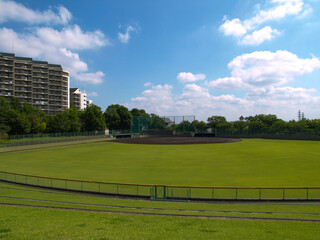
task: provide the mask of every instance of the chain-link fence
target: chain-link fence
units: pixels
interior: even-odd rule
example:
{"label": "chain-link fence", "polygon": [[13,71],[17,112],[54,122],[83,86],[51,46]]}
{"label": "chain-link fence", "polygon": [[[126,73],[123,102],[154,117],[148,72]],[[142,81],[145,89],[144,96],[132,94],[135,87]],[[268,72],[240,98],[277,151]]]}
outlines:
{"label": "chain-link fence", "polygon": [[158,116],[154,115],[154,116],[147,117],[137,116],[133,116],[131,120],[131,131],[132,133],[148,135],[157,135],[161,136],[166,135],[168,136],[173,135],[181,135],[195,132],[195,116]]}
{"label": "chain-link fence", "polygon": [[76,141],[93,139],[98,138],[105,137],[105,131],[89,131],[91,132],[86,131],[88,132],[75,132],[55,133],[39,134],[17,135],[11,135],[10,134],[9,139],[1,140],[0,142],[0,146],[3,147],[14,147],[31,145],[42,144],[55,143],[72,141]]}
{"label": "chain-link fence", "polygon": [[101,182],[55,178],[36,176],[0,171],[0,180],[7,182],[17,183],[31,186],[35,186],[56,189],[72,191],[102,194],[131,197],[137,197],[158,200],[237,200],[316,200],[320,201],[320,187],[255,187],[251,188],[245,187],[212,187],[170,186],[160,185],[126,184]]}
{"label": "chain-link fence", "polygon": [[262,138],[269,139],[267,138],[274,139],[286,139],[291,140],[289,139],[298,140],[320,140],[320,131],[314,130],[275,130],[271,129],[251,130],[245,130],[237,131],[230,129],[231,130],[216,129],[214,130],[208,131],[206,132],[211,132],[215,134],[216,137],[226,137],[247,138]]}

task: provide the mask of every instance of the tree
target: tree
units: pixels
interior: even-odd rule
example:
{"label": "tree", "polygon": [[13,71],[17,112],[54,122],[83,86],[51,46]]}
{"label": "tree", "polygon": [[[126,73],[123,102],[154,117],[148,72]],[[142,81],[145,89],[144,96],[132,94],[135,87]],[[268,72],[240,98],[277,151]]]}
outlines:
{"label": "tree", "polygon": [[248,123],[248,126],[250,130],[261,130],[265,129],[266,125],[261,121],[252,121]]}
{"label": "tree", "polygon": [[140,109],[134,108],[130,111],[132,116],[138,116],[145,117],[149,117],[151,116],[147,113],[146,112],[144,109]]}
{"label": "tree", "polygon": [[166,123],[164,119],[159,117],[158,115],[152,114],[151,113],[151,117],[148,122],[148,129],[168,129],[167,123]]}
{"label": "tree", "polygon": [[238,120],[240,121],[236,121],[232,122],[232,127],[237,131],[241,131],[245,130],[248,126],[248,123],[243,121],[244,120]]}
{"label": "tree", "polygon": [[29,103],[25,103],[23,104],[22,113],[24,113],[25,114],[30,124],[30,133],[35,134],[41,133],[45,131],[47,123],[46,122],[46,116],[44,112],[42,110],[35,107],[32,107]]}
{"label": "tree", "polygon": [[114,104],[109,106],[108,107],[104,113],[105,121],[108,128],[111,129],[115,130],[122,129],[130,129],[131,127],[131,116],[132,116],[130,112],[127,108],[123,106],[118,104]]}
{"label": "tree", "polygon": [[198,130],[203,130],[208,128],[206,123],[203,121],[194,120],[192,124],[194,124],[195,128]]}
{"label": "tree", "polygon": [[287,129],[287,123],[284,121],[280,119],[279,119],[273,123],[271,127],[271,129],[276,130],[283,130]]}
{"label": "tree", "polygon": [[101,110],[101,108],[93,104],[91,105],[86,107],[84,111],[81,112],[80,116],[80,120],[82,124],[82,130],[87,131],[103,131],[105,128],[106,127],[105,118]]}
{"label": "tree", "polygon": [[7,123],[7,114],[10,107],[5,98],[1,97],[0,98],[0,138],[2,135],[6,135],[10,130],[10,126]]}
{"label": "tree", "polygon": [[259,115],[251,116],[245,118],[247,122],[261,122],[263,123],[265,127],[271,127],[273,123],[277,121],[278,119],[276,115],[268,114],[270,115],[261,114],[257,114]]}
{"label": "tree", "polygon": [[207,124],[210,128],[215,129],[221,128],[219,127],[221,126],[225,126],[227,123],[226,118],[222,116],[212,116],[207,119],[208,124]]}

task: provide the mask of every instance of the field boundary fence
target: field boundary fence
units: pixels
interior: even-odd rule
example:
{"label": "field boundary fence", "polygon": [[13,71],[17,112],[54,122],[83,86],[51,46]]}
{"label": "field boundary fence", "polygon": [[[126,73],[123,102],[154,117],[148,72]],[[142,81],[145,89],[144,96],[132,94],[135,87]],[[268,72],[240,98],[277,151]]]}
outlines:
{"label": "field boundary fence", "polygon": [[294,130],[276,130],[272,129],[254,130],[244,130],[240,131],[228,130],[214,129],[216,130],[211,130],[210,132],[214,133],[216,137],[226,137],[247,138],[255,138],[274,139],[278,139],[299,140],[320,140],[320,131],[312,130],[300,130],[302,131]]}
{"label": "field boundary fence", "polygon": [[320,187],[204,187],[182,186],[151,185],[147,184],[135,184],[115,183],[68,179],[48,177],[21,174],[3,171],[0,171],[0,181],[14,183],[30,186],[69,191],[90,193],[137,198],[142,198],[154,200],[196,200],[201,201],[224,200],[250,200],[257,201],[266,200],[270,201],[274,200],[315,201],[320,201]]}
{"label": "field boundary fence", "polygon": [[86,140],[105,137],[106,136],[105,131],[88,131],[86,132],[74,132],[56,133],[38,134],[16,135],[11,135],[10,134],[9,139],[1,140],[0,142],[0,146],[3,147],[14,147],[31,145],[44,144],[53,143],[66,142],[73,141]]}

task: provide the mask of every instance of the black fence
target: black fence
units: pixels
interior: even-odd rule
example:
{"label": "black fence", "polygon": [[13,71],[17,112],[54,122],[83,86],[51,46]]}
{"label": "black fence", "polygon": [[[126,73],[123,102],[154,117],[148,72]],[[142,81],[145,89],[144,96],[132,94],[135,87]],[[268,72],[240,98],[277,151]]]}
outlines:
{"label": "black fence", "polygon": [[0,171],[0,180],[7,182],[16,183],[25,185],[62,190],[119,196],[157,200],[197,200],[201,201],[224,200],[253,200],[257,201],[262,200],[315,200],[320,201],[320,187],[234,187],[202,187],[180,186],[151,185],[114,183],[67,179],[46,177],[29,175]]}

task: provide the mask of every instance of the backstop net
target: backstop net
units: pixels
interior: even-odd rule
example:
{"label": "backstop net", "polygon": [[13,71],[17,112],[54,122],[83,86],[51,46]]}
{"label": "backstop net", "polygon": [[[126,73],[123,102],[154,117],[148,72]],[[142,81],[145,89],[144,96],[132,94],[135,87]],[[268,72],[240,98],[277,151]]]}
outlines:
{"label": "backstop net", "polygon": [[153,115],[144,117],[138,116],[133,116],[131,120],[131,132],[134,134],[158,135],[178,135],[195,132],[195,116],[162,116]]}

